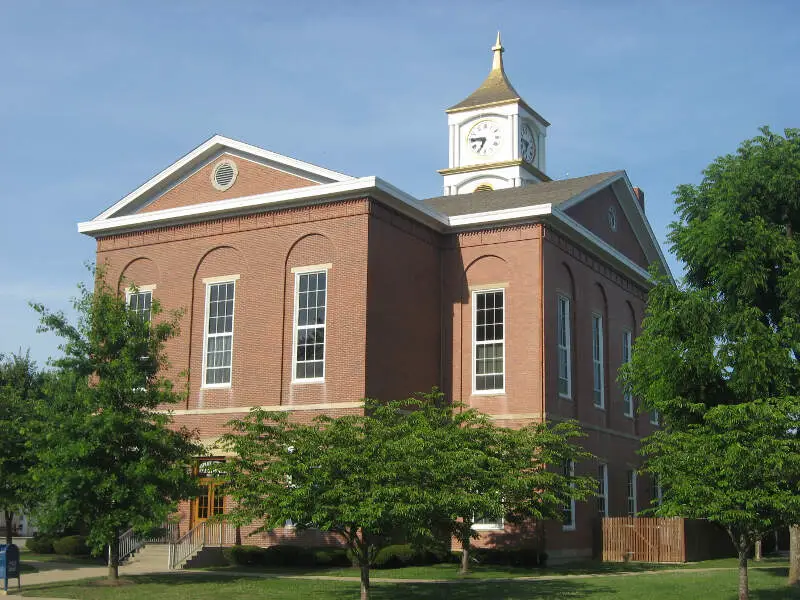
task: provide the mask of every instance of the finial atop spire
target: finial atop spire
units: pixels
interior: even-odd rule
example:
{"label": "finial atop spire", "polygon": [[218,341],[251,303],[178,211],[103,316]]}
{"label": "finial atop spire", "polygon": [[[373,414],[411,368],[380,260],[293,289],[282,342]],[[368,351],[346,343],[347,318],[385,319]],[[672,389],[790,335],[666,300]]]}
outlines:
{"label": "finial atop spire", "polygon": [[492,48],[493,54],[492,70],[498,70],[503,71],[502,53],[505,52],[501,42],[501,36],[499,31],[498,31],[496,40],[495,44]]}

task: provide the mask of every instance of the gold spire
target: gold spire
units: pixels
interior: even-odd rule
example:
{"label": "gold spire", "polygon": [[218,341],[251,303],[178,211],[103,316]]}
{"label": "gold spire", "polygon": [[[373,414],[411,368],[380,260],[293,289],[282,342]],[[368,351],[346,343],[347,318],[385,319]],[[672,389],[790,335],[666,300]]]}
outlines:
{"label": "gold spire", "polygon": [[495,44],[492,48],[493,54],[492,70],[498,70],[503,71],[502,53],[505,52],[501,42],[500,30],[499,32],[498,30]]}

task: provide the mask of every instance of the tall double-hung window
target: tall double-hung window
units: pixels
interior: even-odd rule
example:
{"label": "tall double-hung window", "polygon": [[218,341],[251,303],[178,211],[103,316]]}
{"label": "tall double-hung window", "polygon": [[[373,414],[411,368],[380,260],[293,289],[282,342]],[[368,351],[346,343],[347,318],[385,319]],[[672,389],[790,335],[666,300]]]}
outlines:
{"label": "tall double-hung window", "polygon": [[[562,529],[565,531],[574,531],[576,526],[575,513],[575,499],[571,495],[565,502],[562,508]],[[567,460],[562,465],[562,474],[571,480],[575,475],[575,463],[571,460]],[[570,483],[570,487],[574,487],[574,484]]]}
{"label": "tall double-hung window", "polygon": [[133,288],[126,293],[126,298],[128,309],[133,312],[139,315],[145,322],[149,322],[151,318],[152,290],[154,286],[150,286],[139,288]]}
{"label": "tall double-hung window", "polygon": [[608,465],[602,462],[598,467],[598,486],[597,503],[598,513],[600,517],[608,517]]}
{"label": "tall double-hung window", "polygon": [[571,398],[571,334],[570,311],[570,301],[567,297],[559,295],[557,298],[557,330],[558,352],[558,372],[559,376],[558,385],[559,396],[566,398]]}
{"label": "tall double-hung window", "polygon": [[504,391],[504,381],[505,345],[504,341],[505,325],[504,290],[474,291],[473,296],[474,311],[473,316],[473,339],[474,373],[473,388],[475,392],[483,393]]}
{"label": "tall double-hung window", "polygon": [[295,287],[296,291],[294,381],[320,381],[324,379],[327,292],[327,270],[317,270],[319,271],[295,272]]}
{"label": "tall double-hung window", "polygon": [[[622,361],[624,365],[631,361],[632,351],[632,333],[629,331],[624,331],[622,339]],[[633,397],[631,392],[626,389],[623,394],[623,412],[626,417],[634,417],[634,412]]]}
{"label": "tall double-hung window", "polygon": [[232,368],[232,350],[235,295],[235,280],[218,282],[208,282],[206,290],[206,322],[205,333],[204,386],[229,386],[231,382]]}
{"label": "tall double-hung window", "polygon": [[627,492],[627,514],[632,517],[636,516],[638,511],[637,506],[637,474],[635,470],[627,470],[627,480],[626,484]]}
{"label": "tall double-hung window", "polygon": [[604,381],[603,348],[603,317],[597,314],[592,314],[592,351],[593,373],[593,387],[594,405],[599,408],[604,408]]}

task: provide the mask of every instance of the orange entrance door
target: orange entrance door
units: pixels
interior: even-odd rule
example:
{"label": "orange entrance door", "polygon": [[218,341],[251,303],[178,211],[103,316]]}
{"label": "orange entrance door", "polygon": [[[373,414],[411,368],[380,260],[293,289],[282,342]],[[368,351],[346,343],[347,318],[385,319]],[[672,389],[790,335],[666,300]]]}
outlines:
{"label": "orange entrance door", "polygon": [[193,501],[193,509],[192,513],[193,527],[213,516],[223,514],[224,512],[224,493],[222,487],[215,482],[210,480],[200,480],[201,493]]}

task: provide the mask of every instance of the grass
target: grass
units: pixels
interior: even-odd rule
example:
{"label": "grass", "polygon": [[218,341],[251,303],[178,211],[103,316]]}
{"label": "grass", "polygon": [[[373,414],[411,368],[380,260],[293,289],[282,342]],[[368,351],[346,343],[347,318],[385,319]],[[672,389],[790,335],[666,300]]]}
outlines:
{"label": "grass", "polygon": [[[407,598],[458,600],[476,600],[499,599],[516,600],[575,599],[608,600],[620,598],[632,600],[672,600],[701,597],[705,600],[736,600],[737,571],[720,565],[724,570],[695,572],[679,569],[660,573],[619,576],[609,573],[588,577],[568,577],[553,579],[514,581],[489,581],[478,579],[440,583],[376,583],[372,589],[372,600],[399,600]],[[171,600],[217,600],[222,597],[250,600],[269,598],[273,600],[346,600],[358,597],[358,583],[349,581],[285,579],[207,572],[126,577],[120,587],[110,587],[94,582],[66,583],[23,589],[27,595],[90,600]],[[785,566],[771,565],[750,571],[751,599],[756,600],[800,600],[800,589],[790,589],[785,586],[787,570]],[[709,568],[705,562],[694,568]]]}
{"label": "grass", "polygon": [[[437,580],[492,579],[565,575],[612,574],[639,573],[645,571],[708,568],[738,568],[737,558],[704,561],[700,563],[689,563],[676,565],[641,563],[613,563],[590,560],[543,568],[528,568],[478,565],[472,567],[471,571],[466,577],[459,574],[457,564],[444,564],[387,569],[371,569],[371,578],[394,579],[426,579]],[[207,568],[203,571],[259,573],[277,575],[320,575],[338,577],[359,577],[359,570],[355,568],[340,567],[326,568],[294,568],[229,566]],[[783,567],[788,566],[784,558],[766,558],[760,563],[750,563],[751,567]]]}

